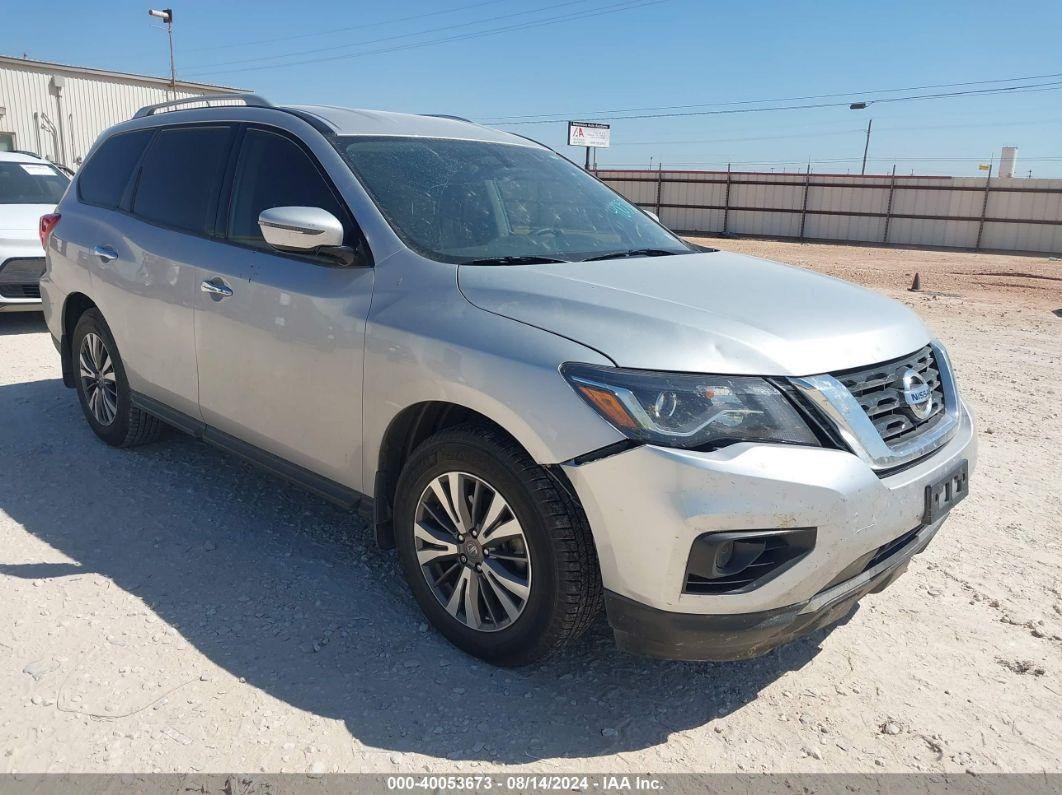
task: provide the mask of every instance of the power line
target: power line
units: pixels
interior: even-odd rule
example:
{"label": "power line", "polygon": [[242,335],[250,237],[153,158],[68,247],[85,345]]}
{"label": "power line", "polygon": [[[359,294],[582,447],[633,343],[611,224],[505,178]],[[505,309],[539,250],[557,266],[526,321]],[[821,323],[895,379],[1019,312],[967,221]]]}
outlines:
{"label": "power line", "polygon": [[[747,160],[723,159],[712,161],[669,161],[668,165],[676,166],[693,165],[788,165],[804,166],[810,164],[828,164],[849,162],[856,163],[863,161],[861,156],[856,157],[785,160]],[[956,157],[952,156],[936,157],[877,157],[867,158],[871,161],[892,163],[899,162],[956,162],[983,163],[995,157]],[[1062,156],[1027,157],[1023,155],[1020,160],[1031,162],[1062,162]],[[644,161],[630,162],[607,163],[608,166],[633,166],[644,165]]]}
{"label": "power line", "polygon": [[[848,106],[849,102],[834,102],[748,108],[735,108],[707,111],[660,113],[619,116],[588,117],[580,116],[581,121],[596,122],[724,115],[792,110],[813,109]],[[875,104],[948,98],[961,96],[988,95],[1010,93],[1024,93],[1036,91],[1052,91],[1062,88],[1062,81],[1019,86],[1003,87],[875,99],[866,101],[867,106]],[[498,125],[504,127],[551,124],[561,123],[560,119],[511,122]]]}
{"label": "power line", "polygon": [[[951,124],[937,125],[903,126],[875,128],[875,136],[879,133],[954,129],[971,129],[1025,126],[1033,124],[1057,124],[1062,123],[1062,117],[1057,118],[1040,118],[1029,120],[1001,122],[991,122],[975,124]],[[860,132],[865,131],[860,128]]]}
{"label": "power line", "polygon": [[545,6],[484,18],[407,33],[401,33],[370,40],[326,47],[320,47],[309,50],[302,50],[257,57],[221,62],[202,64],[198,67],[202,69],[248,63],[259,63],[263,60],[274,60],[318,53],[348,49],[461,28],[547,11],[566,6],[585,4],[591,0],[567,0]]}
{"label": "power line", "polygon": [[610,143],[610,149],[622,146],[653,146],[736,142],[796,139],[837,135],[846,135],[865,132],[865,128],[853,128],[842,130],[835,130],[754,137],[742,136],[727,138],[677,140],[662,141],[625,141]]}
{"label": "power line", "polygon": [[[930,161],[934,162],[953,161],[978,161],[982,162],[997,157],[998,153],[985,157],[961,157],[951,156],[933,157],[929,156],[909,157],[890,157],[884,156],[880,157],[868,158],[871,160],[892,162],[893,161]],[[1062,156],[1043,156],[1039,157],[1022,155],[1020,160],[1025,161],[1047,162],[1062,161]]]}
{"label": "power line", "polygon": [[[690,139],[615,141],[609,146],[613,148],[628,146],[664,146],[715,143],[736,143],[754,141],[785,140],[865,133],[865,127],[841,129],[819,127],[807,132],[755,137],[734,133],[735,137],[706,139]],[[875,128],[875,134],[882,134],[891,132],[937,130],[942,129],[969,129],[1026,126],[1033,124],[1051,124],[1062,123],[1062,118],[1041,118],[1031,120],[1008,122],[998,122],[975,124],[925,125]]]}
{"label": "power line", "polygon": [[[550,18],[456,36],[361,52],[308,59],[281,64],[270,64],[226,70],[221,73],[226,74],[280,68],[331,61],[350,59],[399,51],[488,36],[512,31],[528,29],[568,21],[583,19],[656,5],[670,0],[640,0],[636,2],[626,0],[624,2]],[[186,77],[220,73],[219,72],[189,72],[183,74]]]}
{"label": "power line", "polygon": [[331,35],[339,33],[378,27],[437,16],[452,14],[489,5],[495,5],[508,0],[481,0],[481,2],[423,13],[350,26],[332,28],[324,31],[282,36],[271,38],[193,48],[186,48],[184,52],[199,52],[234,48]]}
{"label": "power line", "polygon": [[790,102],[843,97],[852,97],[885,93],[926,90],[940,88],[956,88],[977,85],[1047,79],[1062,77],[1061,72],[1029,76],[935,84],[885,89],[875,89],[793,97],[696,104],[620,109],[614,109],[574,113],[542,113],[513,116],[498,116],[485,123],[498,124],[511,120],[533,119],[547,121],[546,116],[559,121],[591,115],[630,113],[654,111],[684,110],[696,108],[723,107],[757,104],[772,102]]}

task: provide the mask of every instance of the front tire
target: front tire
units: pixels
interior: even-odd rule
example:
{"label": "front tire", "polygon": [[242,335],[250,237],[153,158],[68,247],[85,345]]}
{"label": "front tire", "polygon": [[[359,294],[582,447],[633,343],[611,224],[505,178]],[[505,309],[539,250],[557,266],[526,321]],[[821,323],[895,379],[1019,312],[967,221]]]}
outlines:
{"label": "front tire", "polygon": [[517,443],[496,429],[470,424],[444,430],[416,448],[403,469],[397,487],[395,505],[396,548],[407,580],[425,615],[440,632],[462,650],[493,663],[510,666],[527,664],[542,658],[581,635],[601,609],[602,589],[594,545],[583,511]]}
{"label": "front tire", "polygon": [[101,313],[93,307],[85,311],[78,320],[73,333],[71,344],[72,371],[75,375],[75,386],[82,409],[89,424],[98,437],[111,446],[129,447],[156,440],[163,428],[161,421],[133,406],[128,381],[122,360],[112,334]]}

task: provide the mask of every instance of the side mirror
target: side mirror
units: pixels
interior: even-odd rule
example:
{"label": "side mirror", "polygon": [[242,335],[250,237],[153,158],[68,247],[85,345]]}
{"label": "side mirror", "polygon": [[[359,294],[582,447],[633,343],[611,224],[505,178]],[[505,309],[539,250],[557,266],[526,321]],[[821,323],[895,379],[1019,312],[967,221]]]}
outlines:
{"label": "side mirror", "polygon": [[354,263],[354,252],[352,248],[343,245],[344,231],[341,223],[334,215],[320,208],[312,207],[286,206],[270,208],[260,213],[258,221],[264,240],[277,251],[325,255],[334,257],[347,266]]}

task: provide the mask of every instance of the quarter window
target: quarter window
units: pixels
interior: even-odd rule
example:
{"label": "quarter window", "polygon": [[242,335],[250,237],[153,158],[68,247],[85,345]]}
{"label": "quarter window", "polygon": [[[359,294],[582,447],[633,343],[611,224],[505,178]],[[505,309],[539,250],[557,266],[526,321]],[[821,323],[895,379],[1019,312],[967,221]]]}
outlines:
{"label": "quarter window", "polygon": [[317,207],[333,214],[347,227],[346,214],[314,162],[302,149],[288,138],[259,129],[249,129],[245,135],[235,176],[228,235],[233,242],[265,249],[269,248],[262,236],[258,223],[259,214],[266,209],[287,206]]}
{"label": "quarter window", "polygon": [[231,129],[223,126],[163,129],[158,135],[144,158],[132,210],[135,214],[149,221],[199,234],[207,234],[213,230],[216,201],[228,154]]}
{"label": "quarter window", "polygon": [[142,130],[133,132],[115,135],[104,141],[90,159],[82,167],[77,179],[77,187],[80,200],[86,203],[113,209],[119,205],[131,174],[142,153],[154,134],[154,130]]}

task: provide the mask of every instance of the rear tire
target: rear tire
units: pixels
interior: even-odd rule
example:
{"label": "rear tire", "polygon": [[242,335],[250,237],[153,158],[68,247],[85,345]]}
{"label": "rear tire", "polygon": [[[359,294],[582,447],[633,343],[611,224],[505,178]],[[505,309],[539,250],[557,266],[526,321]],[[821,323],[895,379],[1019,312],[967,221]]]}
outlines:
{"label": "rear tire", "polygon": [[120,354],[110,330],[98,309],[90,308],[83,313],[76,324],[71,341],[71,367],[80,404],[90,426],[97,436],[109,445],[117,447],[129,447],[147,443],[157,439],[164,427],[161,421],[132,405],[130,389]]}
{"label": "rear tire", "polygon": [[[394,514],[396,545],[405,576],[422,610],[434,626],[455,645],[470,654],[499,665],[514,666],[535,662],[582,635],[602,608],[602,589],[595,548],[583,511],[515,441],[496,429],[467,423],[438,433],[417,448],[404,466],[397,485]],[[451,494],[464,494],[463,510],[458,504]]]}

